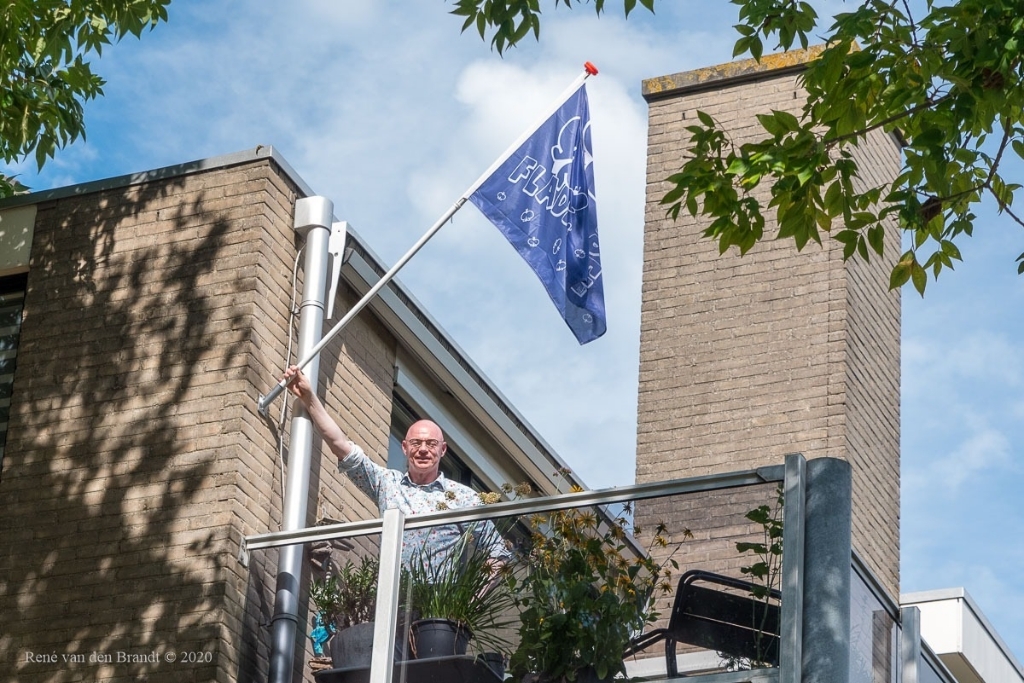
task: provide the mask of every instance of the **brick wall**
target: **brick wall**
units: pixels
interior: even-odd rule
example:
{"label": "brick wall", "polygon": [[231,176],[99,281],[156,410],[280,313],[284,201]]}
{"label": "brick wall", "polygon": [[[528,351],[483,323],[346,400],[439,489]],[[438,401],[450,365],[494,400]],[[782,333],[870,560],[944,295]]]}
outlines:
{"label": "brick wall", "polygon": [[[276,427],[256,415],[255,401],[283,368],[292,268],[297,242],[291,226],[296,190],[271,160],[257,161],[40,203],[33,244],[6,454],[0,479],[0,611],[6,623],[0,634],[0,681],[241,681],[265,678],[276,553],[254,553],[247,569],[236,558],[241,536],[277,529],[282,515]],[[386,453],[395,341],[367,317],[328,348],[323,379],[348,396],[343,418],[370,453]],[[367,515],[366,501],[340,482],[333,463],[327,462],[311,490],[326,490],[323,508],[348,520]],[[123,662],[155,653],[201,652],[200,662]],[[318,507],[316,499],[309,504],[311,523]]]}
{"label": "brick wall", "polygon": [[[644,83],[650,102],[638,417],[637,482],[744,469],[781,463],[786,453],[845,458],[854,464],[854,544],[893,595],[898,595],[899,455],[899,294],[887,292],[888,269],[899,253],[898,230],[888,231],[885,259],[843,264],[841,245],[826,238],[822,247],[812,243],[799,254],[791,240],[762,242],[741,258],[734,249],[719,257],[717,243],[700,237],[707,224],[680,214],[678,222],[667,218],[659,200],[670,187],[664,180],[681,166],[688,135],[685,127],[695,122],[698,109],[711,114],[739,145],[759,134],[755,115],[775,109],[799,113],[803,95],[795,68],[807,55],[797,54],[679,74]],[[875,179],[894,175],[899,163],[896,144],[879,132],[861,155],[861,163]],[[776,227],[769,218],[764,233],[770,238]]]}

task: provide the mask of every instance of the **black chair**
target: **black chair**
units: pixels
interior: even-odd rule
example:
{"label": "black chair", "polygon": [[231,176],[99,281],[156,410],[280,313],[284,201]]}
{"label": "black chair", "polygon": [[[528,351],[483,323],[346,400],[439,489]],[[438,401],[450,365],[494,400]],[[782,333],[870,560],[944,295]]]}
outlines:
{"label": "black chair", "polygon": [[[629,657],[657,642],[665,641],[667,676],[677,676],[676,643],[694,645],[730,656],[777,666],[779,658],[780,591],[774,589],[768,602],[753,597],[754,584],[741,580],[700,570],[689,570],[680,578],[668,626],[641,635],[632,640],[623,657]],[[716,586],[742,591],[742,593],[728,592]]]}

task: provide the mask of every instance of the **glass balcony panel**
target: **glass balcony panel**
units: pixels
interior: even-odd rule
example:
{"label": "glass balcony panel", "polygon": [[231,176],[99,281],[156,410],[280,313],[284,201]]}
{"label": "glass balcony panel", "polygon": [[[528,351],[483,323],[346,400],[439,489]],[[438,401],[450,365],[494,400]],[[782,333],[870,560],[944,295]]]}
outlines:
{"label": "glass balcony panel", "polygon": [[919,683],[955,683],[955,681],[948,676],[943,668],[938,666],[923,656],[919,671],[920,673],[920,679]]}
{"label": "glass balcony panel", "polygon": [[[657,603],[658,620],[646,630],[675,627],[685,639],[675,644],[675,668],[678,673],[733,671],[778,666],[779,599],[771,594],[781,590],[781,536],[782,508],[777,484],[762,485],[687,494],[637,502],[635,518],[644,532],[664,523],[673,544],[650,550],[659,562],[674,561],[679,567],[671,582],[671,591],[660,593]],[[660,659],[663,666],[653,670],[658,674],[674,665],[660,644],[637,654],[630,666],[639,672],[650,670],[652,662],[639,659]],[[686,572],[708,572],[691,581],[685,590],[679,584]],[[694,617],[672,624],[674,607]],[[686,602],[677,606],[676,599],[681,591]]]}
{"label": "glass balcony panel", "polygon": [[938,656],[933,653],[923,640],[921,643],[921,654],[919,670],[919,683],[958,683],[957,680],[942,663]]}
{"label": "glass balcony panel", "polygon": [[899,644],[897,620],[894,615],[895,606],[884,604],[869,580],[862,572],[867,571],[854,566],[851,570],[851,629],[850,658],[850,683],[897,683],[897,674],[899,667]]}
{"label": "glass balcony panel", "polygon": [[369,668],[372,654],[377,591],[379,576],[380,534],[361,535],[307,543],[305,555],[310,569],[310,580],[308,592],[309,616],[304,629],[307,639],[307,659],[312,670],[341,668],[348,669]]}
{"label": "glass balcony panel", "polygon": [[[513,674],[525,673],[542,661],[600,660],[600,653],[609,652],[621,662],[631,640],[647,635],[651,646],[630,653],[625,664],[629,675],[662,678],[672,666],[680,673],[718,672],[777,666],[781,561],[781,507],[776,483],[689,493],[601,506],[584,506],[544,511],[544,499],[537,499],[538,511],[511,517],[492,517],[484,523],[439,524],[406,532],[401,620],[414,659],[435,658],[442,652],[418,645],[420,620],[437,618],[446,606],[455,609],[460,597],[501,594],[472,635],[445,656],[463,656]],[[684,588],[688,597],[675,620],[672,616],[682,577],[692,571]],[[678,640],[667,658],[665,639],[657,640],[658,631],[671,627]],[[485,582],[452,578],[448,572],[460,573],[469,564],[471,574],[485,575]],[[487,564],[486,554],[500,559]],[[480,552],[486,559],[469,559]]]}
{"label": "glass balcony panel", "polygon": [[[492,683],[544,669],[552,661],[598,662],[612,673],[624,667],[628,676],[659,680],[671,673],[689,676],[713,673],[715,681],[778,681],[782,510],[778,482],[764,482],[757,473],[742,473],[540,498],[521,492],[516,500],[481,506],[406,517],[402,558],[395,563],[402,577],[396,596],[394,672],[405,680],[459,680]],[[380,556],[382,519],[247,537],[243,556],[272,575],[275,554],[261,551],[304,541],[311,581],[301,596],[308,606],[302,625],[310,667],[326,667],[314,676],[319,683],[343,683],[367,675],[372,661],[339,650],[345,632],[364,620],[347,601],[369,594],[375,600],[380,568],[367,564]],[[497,595],[483,619],[477,613],[474,632],[450,653],[423,645],[418,620],[440,617],[452,603],[479,607],[479,597]],[[446,575],[463,566],[478,582],[454,581]],[[367,657],[373,650],[373,633],[362,640]],[[474,553],[483,553],[484,564],[468,563]]]}

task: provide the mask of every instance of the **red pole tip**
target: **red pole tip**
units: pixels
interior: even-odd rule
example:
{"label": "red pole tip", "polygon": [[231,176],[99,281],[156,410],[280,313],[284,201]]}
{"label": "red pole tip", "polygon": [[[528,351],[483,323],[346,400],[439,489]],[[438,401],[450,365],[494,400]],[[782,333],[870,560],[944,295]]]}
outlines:
{"label": "red pole tip", "polygon": [[598,71],[597,67],[588,61],[589,62],[585,62],[584,67],[587,73],[592,76],[597,75]]}

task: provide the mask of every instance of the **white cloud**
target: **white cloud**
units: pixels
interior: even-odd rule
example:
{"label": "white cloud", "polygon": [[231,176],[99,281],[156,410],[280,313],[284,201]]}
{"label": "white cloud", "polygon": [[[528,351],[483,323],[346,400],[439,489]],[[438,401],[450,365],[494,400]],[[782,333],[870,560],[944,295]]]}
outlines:
{"label": "white cloud", "polygon": [[969,480],[979,476],[997,476],[999,471],[1011,464],[1011,446],[1007,436],[995,429],[983,428],[973,433],[951,453],[935,461],[931,478],[933,482],[952,489],[956,489]]}
{"label": "white cloud", "polygon": [[1021,359],[1024,352],[1024,346],[1010,338],[1006,331],[990,329],[963,329],[953,326],[940,337],[905,335],[902,347],[905,381],[910,383],[912,388],[924,391],[933,391],[935,387],[959,387],[965,382],[980,382],[996,384],[1006,387],[1017,387],[1021,384],[1022,370]]}

